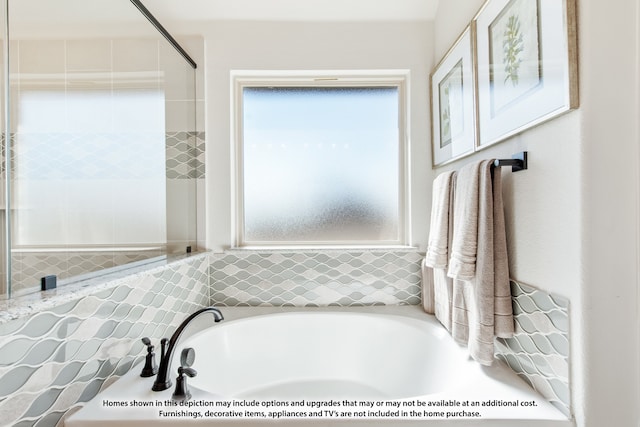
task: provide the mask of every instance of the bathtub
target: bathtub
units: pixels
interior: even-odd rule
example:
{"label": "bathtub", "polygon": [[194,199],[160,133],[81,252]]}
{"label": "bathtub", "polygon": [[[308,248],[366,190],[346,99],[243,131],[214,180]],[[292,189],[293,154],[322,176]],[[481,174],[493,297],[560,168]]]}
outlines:
{"label": "bathtub", "polygon": [[[138,377],[138,366],[98,395],[82,409],[66,419],[65,426],[143,426],[164,423],[168,425],[265,425],[270,423],[337,426],[370,425],[489,426],[523,426],[568,427],[574,424],[498,360],[492,367],[484,367],[469,359],[466,350],[457,345],[435,319],[414,307],[376,307],[372,308],[313,308],[309,309],[257,308],[222,308],[225,321],[203,329],[202,322],[192,328],[201,330],[184,339],[178,349],[189,347],[195,349],[195,377],[187,379],[193,398],[184,406],[169,406],[172,391],[150,392],[152,380]],[[180,356],[176,352],[172,372],[176,372]]]}

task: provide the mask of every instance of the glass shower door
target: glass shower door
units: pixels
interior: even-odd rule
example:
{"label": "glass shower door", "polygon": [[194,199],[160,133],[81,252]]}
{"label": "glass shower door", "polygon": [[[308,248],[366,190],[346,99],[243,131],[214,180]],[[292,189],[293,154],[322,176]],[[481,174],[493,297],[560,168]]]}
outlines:
{"label": "glass shower door", "polygon": [[14,295],[39,290],[41,277],[56,276],[58,286],[126,266],[147,262],[175,253],[185,253],[188,246],[196,248],[196,179],[194,175],[195,117],[195,71],[157,31],[129,0],[9,0],[10,132],[10,223],[11,271],[6,273]]}

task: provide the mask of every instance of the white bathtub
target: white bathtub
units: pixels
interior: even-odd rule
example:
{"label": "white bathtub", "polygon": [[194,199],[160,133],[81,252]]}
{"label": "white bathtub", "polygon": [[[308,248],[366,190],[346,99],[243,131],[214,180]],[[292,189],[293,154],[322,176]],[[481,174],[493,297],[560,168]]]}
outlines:
{"label": "white bathtub", "polygon": [[402,316],[361,313],[326,312],[283,313],[232,321],[199,333],[183,344],[196,350],[198,356],[207,359],[197,367],[198,376],[189,381],[192,386],[228,398],[272,398],[281,399],[304,398],[346,398],[399,399],[430,394],[443,391],[462,380],[465,374],[459,366],[465,363],[466,356],[448,337],[445,330],[434,323]]}
{"label": "white bathtub", "polygon": [[[459,347],[433,317],[425,314],[416,307],[379,307],[351,309],[339,308],[311,309],[222,308],[224,321],[184,339],[180,348],[191,347],[196,351],[195,369],[198,376],[187,379],[195,402],[204,402],[211,407],[189,408],[206,412],[218,401],[255,403],[255,407],[236,407],[240,412],[246,409],[269,410],[263,402],[272,402],[271,410],[297,402],[334,401],[344,410],[346,402],[372,402],[372,410],[391,401],[404,402],[407,415],[416,405],[450,401],[464,402],[505,401],[529,402],[529,407],[481,407],[481,416],[425,419],[407,418],[331,419],[331,415],[310,420],[283,418],[276,422],[294,425],[390,425],[505,426],[573,426],[571,422],[499,361],[487,369],[468,359],[466,350]],[[163,402],[171,398],[171,390],[158,393],[150,391],[152,380],[138,377],[138,367],[133,372],[120,379],[65,421],[67,427],[155,425],[159,422],[175,425],[205,424],[210,425],[262,425],[274,421],[256,418],[242,420],[229,418],[171,419],[160,417],[157,407],[116,408],[103,406],[106,400]],[[179,356],[176,352],[172,372],[176,372]],[[311,409],[338,409],[321,407]]]}

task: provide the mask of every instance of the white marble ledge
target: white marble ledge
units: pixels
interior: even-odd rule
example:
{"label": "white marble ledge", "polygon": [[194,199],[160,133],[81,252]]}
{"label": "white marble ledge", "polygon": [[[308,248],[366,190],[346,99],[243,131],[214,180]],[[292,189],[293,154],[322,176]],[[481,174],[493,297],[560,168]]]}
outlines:
{"label": "white marble ledge", "polygon": [[208,252],[166,257],[161,260],[147,263],[128,268],[123,268],[110,273],[62,285],[54,289],[46,291],[39,291],[6,299],[0,301],[0,325],[18,319],[50,309],[72,301],[110,289],[125,283],[142,275],[155,274],[168,266],[187,262],[208,256]]}

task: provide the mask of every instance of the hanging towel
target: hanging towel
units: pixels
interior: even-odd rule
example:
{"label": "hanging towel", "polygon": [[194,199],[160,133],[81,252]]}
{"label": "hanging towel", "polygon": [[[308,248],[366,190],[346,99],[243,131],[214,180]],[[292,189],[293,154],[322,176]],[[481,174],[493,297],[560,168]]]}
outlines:
{"label": "hanging towel", "polygon": [[428,249],[422,268],[423,278],[423,306],[426,312],[434,314],[444,327],[451,333],[452,317],[452,307],[453,299],[452,288],[453,280],[447,276],[447,269],[449,260],[453,229],[453,212],[454,192],[457,172],[445,172],[438,176],[433,183],[431,222]]}
{"label": "hanging towel", "polygon": [[421,264],[422,282],[422,290],[421,295],[422,305],[425,312],[429,314],[435,314],[435,295],[434,290],[433,269],[425,264],[426,259],[423,259]]}
{"label": "hanging towel", "polygon": [[452,319],[451,332],[454,339],[467,345],[471,356],[481,364],[490,365],[494,359],[494,337],[511,337],[514,330],[508,268],[508,264],[500,169],[491,167],[493,160],[487,160],[466,166],[460,170],[456,182],[454,206],[454,223],[452,251],[448,274],[453,279],[452,288]]}
{"label": "hanging towel", "polygon": [[447,276],[446,270],[442,269],[433,269],[434,306],[434,312],[435,316],[444,327],[452,334],[453,316],[453,303],[454,299],[453,288],[453,279]]}
{"label": "hanging towel", "polygon": [[450,207],[452,200],[452,183],[455,172],[451,171],[442,173],[433,181],[432,204],[428,245],[425,260],[425,265],[432,268],[439,268],[443,269],[447,267],[449,255],[449,233]]}
{"label": "hanging towel", "polygon": [[515,331],[513,313],[513,307],[510,282],[508,256],[506,234],[506,226],[504,214],[504,208],[502,196],[501,169],[498,167],[490,170],[492,180],[493,210],[493,234],[494,270],[494,293],[493,297],[495,302],[494,309],[494,334],[496,337],[507,338],[512,337]]}
{"label": "hanging towel", "polygon": [[471,280],[475,275],[478,235],[478,222],[479,172],[480,162],[475,162],[463,167],[457,174],[454,196],[453,217],[453,233],[448,271],[449,277],[459,280]]}
{"label": "hanging towel", "polygon": [[448,277],[445,269],[433,268],[426,266],[423,259],[422,268],[422,300],[423,308],[426,313],[433,314],[447,330],[451,333],[452,329],[453,285],[453,279]]}

